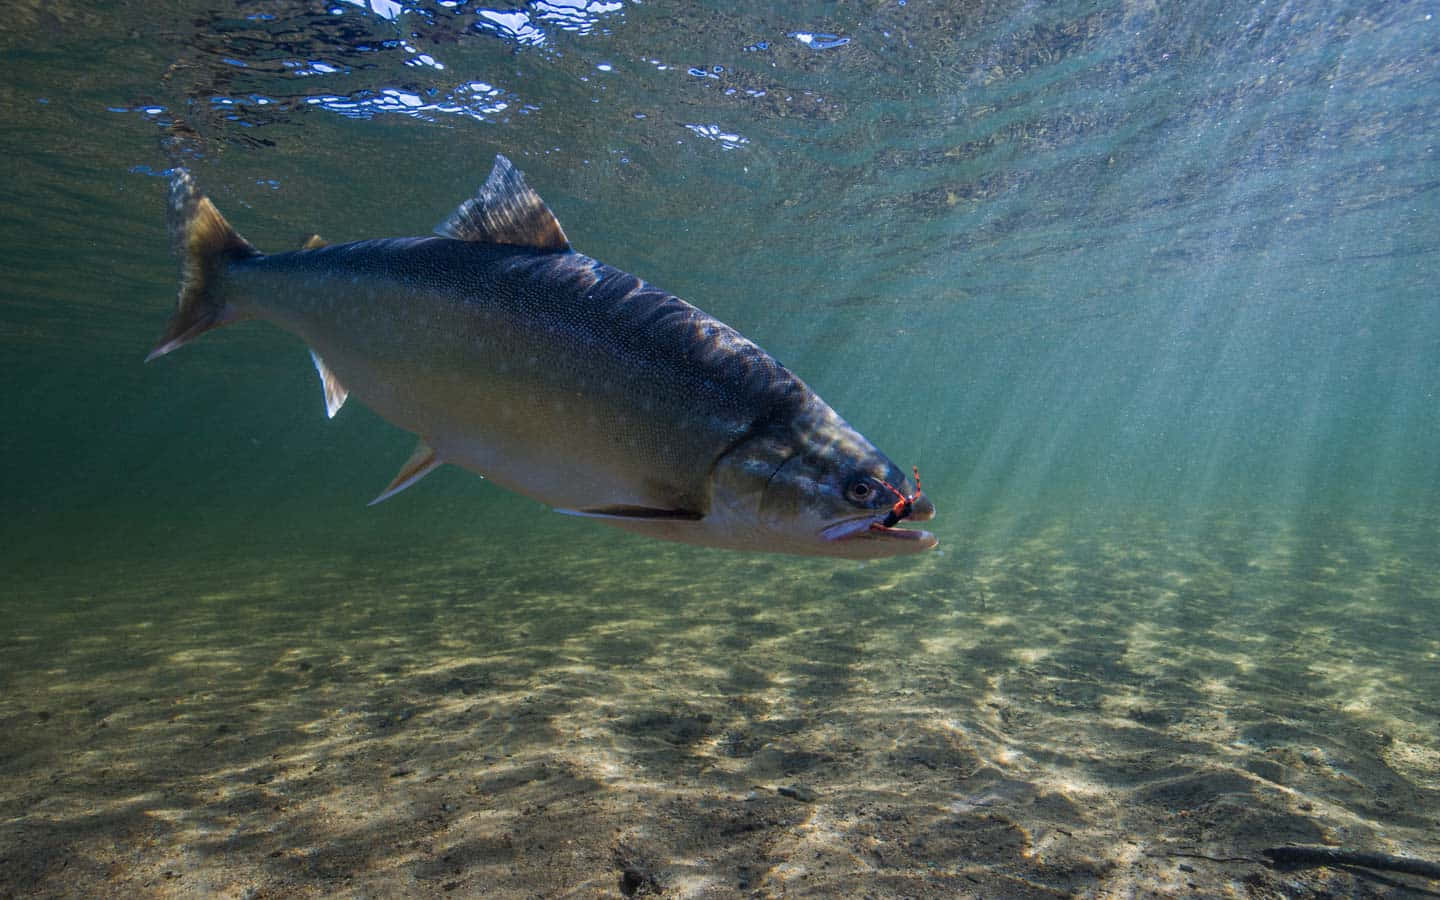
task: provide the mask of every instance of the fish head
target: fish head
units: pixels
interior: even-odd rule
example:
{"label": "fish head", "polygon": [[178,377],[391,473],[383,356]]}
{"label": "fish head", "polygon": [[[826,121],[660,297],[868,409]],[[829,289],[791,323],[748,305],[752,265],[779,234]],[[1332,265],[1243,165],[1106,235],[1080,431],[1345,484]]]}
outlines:
{"label": "fish head", "polygon": [[786,428],[774,429],[743,442],[722,460],[722,470],[713,487],[712,509],[751,520],[751,538],[757,549],[784,553],[872,559],[932,550],[939,541],[928,531],[901,527],[903,521],[927,521],[935,516],[935,506],[904,471],[826,406],[821,415],[806,416]]}

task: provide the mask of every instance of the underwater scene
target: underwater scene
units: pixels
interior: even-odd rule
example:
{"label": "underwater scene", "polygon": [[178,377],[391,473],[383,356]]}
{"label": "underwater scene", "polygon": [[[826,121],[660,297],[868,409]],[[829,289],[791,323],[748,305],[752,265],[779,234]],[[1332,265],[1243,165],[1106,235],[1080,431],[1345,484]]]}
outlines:
{"label": "underwater scene", "polygon": [[122,3],[20,0],[4,9],[0,450],[0,897],[1428,897],[1440,892],[1440,7],[1428,2],[663,2],[659,0],[138,0]]}

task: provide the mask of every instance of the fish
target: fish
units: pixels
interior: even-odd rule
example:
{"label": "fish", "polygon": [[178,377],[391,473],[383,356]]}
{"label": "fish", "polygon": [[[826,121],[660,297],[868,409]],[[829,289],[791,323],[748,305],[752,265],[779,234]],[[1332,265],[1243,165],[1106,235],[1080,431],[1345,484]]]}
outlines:
{"label": "fish", "polygon": [[935,506],[912,479],[775,358],[739,332],[687,302],[629,273],[575,251],[555,215],[510,161],[498,154],[488,179],[429,236],[384,238],[329,244],[315,237],[293,252],[261,253],[234,229],[182,166],[172,171],[168,203],[168,232],[181,269],[178,303],[166,330],[145,361],[157,360],[216,327],[254,319],[269,322],[305,341],[320,379],[327,415],[333,418],[352,395],[390,423],[418,436],[417,448],[371,505],[403,491],[443,465],[456,465],[564,513],[589,518],[654,538],[741,551],[870,559],[928,551],[939,543],[930,532],[901,525],[934,518]]}

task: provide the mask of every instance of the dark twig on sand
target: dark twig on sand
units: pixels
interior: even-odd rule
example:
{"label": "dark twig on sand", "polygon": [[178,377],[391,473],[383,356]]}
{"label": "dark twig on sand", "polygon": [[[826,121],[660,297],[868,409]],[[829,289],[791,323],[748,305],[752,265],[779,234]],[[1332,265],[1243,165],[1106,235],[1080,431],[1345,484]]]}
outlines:
{"label": "dark twig on sand", "polygon": [[1353,851],[1321,846],[1280,846],[1266,849],[1262,851],[1275,868],[1295,868],[1322,865],[1353,866],[1377,870],[1412,874],[1434,879],[1440,879],[1440,864],[1417,859],[1377,853]]}
{"label": "dark twig on sand", "polygon": [[1222,863],[1232,862],[1255,863],[1263,863],[1263,861],[1250,857],[1237,856],[1233,857],[1218,857],[1196,852],[1180,851],[1167,851],[1162,854],[1151,854],[1172,857],[1193,858]]}

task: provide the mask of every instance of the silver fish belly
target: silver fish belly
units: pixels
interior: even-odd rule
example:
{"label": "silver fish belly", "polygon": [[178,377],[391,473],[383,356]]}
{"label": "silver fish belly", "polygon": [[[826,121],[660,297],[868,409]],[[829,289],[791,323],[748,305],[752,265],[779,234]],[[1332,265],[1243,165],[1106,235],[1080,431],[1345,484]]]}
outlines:
{"label": "silver fish belly", "polygon": [[688,303],[572,249],[555,217],[509,162],[499,156],[489,180],[430,237],[379,239],[263,255],[238,235],[183,171],[171,183],[171,232],[183,266],[179,308],[151,360],[222,324],[249,318],[267,319],[309,344],[332,417],[352,394],[388,421],[420,436],[420,445],[377,501],[406,488],[443,463],[459,465],[565,512],[588,516],[654,537],[743,550],[866,558],[921,551],[937,543],[928,532],[897,527],[899,519],[930,519],[935,509],[901,471],[785,367],[747,338]]}

